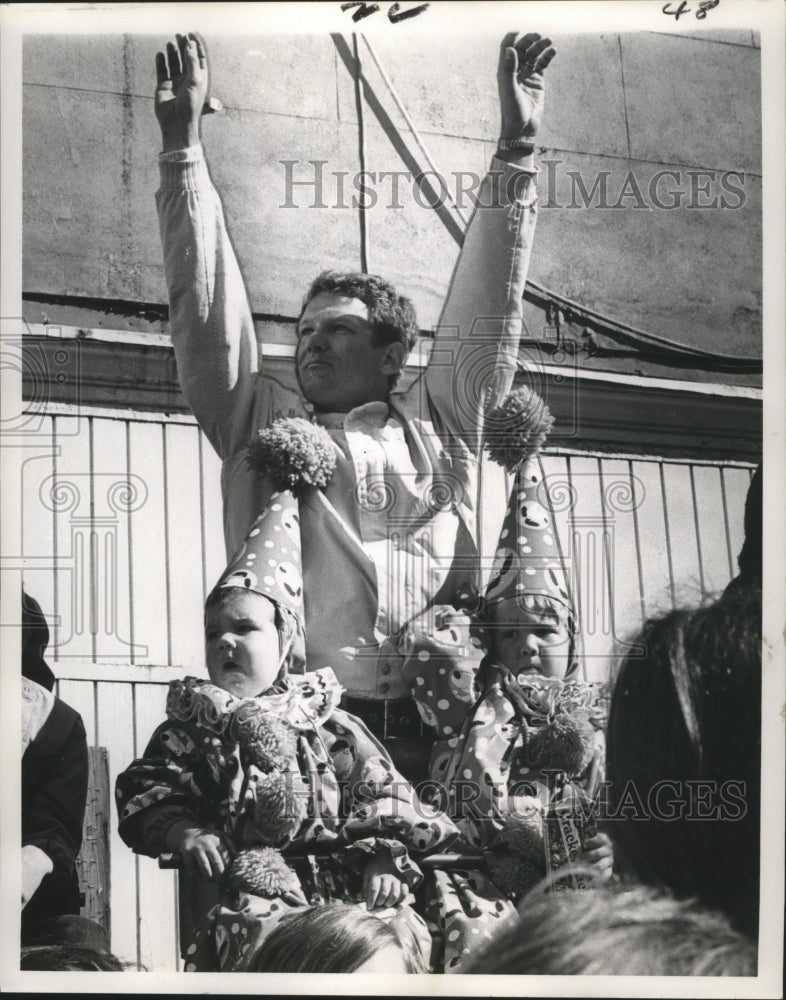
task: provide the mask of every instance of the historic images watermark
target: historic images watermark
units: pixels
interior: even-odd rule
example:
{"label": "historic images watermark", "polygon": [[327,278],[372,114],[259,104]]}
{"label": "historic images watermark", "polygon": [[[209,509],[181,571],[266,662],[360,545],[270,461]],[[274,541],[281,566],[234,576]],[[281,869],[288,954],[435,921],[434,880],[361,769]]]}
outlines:
{"label": "historic images watermark", "polygon": [[82,368],[81,344],[78,340],[57,338],[58,327],[50,327],[51,336],[45,339],[34,336],[29,324],[21,317],[0,318],[0,368],[6,377],[21,377],[24,404],[18,411],[10,412],[4,408],[0,423],[0,448],[15,447],[30,448],[43,443],[40,439],[42,435],[45,415],[50,401],[67,391],[73,414],[79,415],[81,406]]}
{"label": "historic images watermark", "polygon": [[[329,169],[329,160],[285,160],[278,161],[283,168],[280,208],[289,208],[372,210],[376,208],[399,210],[410,204],[430,210],[451,206],[461,211],[471,211],[477,207],[499,207],[519,197],[529,182],[527,174],[490,171],[494,182],[484,184],[485,174],[465,170],[442,173],[431,169],[414,175],[410,170],[354,171]],[[642,166],[624,171],[573,169],[565,159],[541,158],[538,184],[540,208],[556,210],[714,210],[740,210],[747,203],[746,172],[682,167],[647,170]]]}
{"label": "historic images watermark", "polygon": [[[0,449],[20,448],[20,529],[16,548],[6,546],[0,559],[3,583],[24,572],[31,595],[36,597],[35,580],[58,577],[55,612],[47,616],[53,629],[49,645],[57,650],[58,659],[85,657],[85,640],[90,642],[95,659],[126,659],[147,654],[145,645],[133,644],[121,635],[120,578],[126,569],[120,564],[120,537],[125,517],[142,508],[148,500],[148,489],[143,477],[121,469],[109,474],[70,468],[62,461],[62,445],[55,443],[49,420],[52,402],[68,394],[70,419],[59,423],[56,439],[79,435],[85,429],[78,418],[82,415],[82,344],[78,339],[61,337],[58,326],[48,328],[46,337],[36,336],[22,317],[2,320],[0,343],[0,365],[5,372],[21,375],[23,400],[17,412],[4,412],[0,429]],[[40,518],[31,518],[33,511],[50,513],[51,534],[40,532]]]}
{"label": "historic images watermark", "polygon": [[[291,770],[281,775],[289,792],[284,798],[292,816],[304,813],[312,818],[327,806],[335,814],[347,818],[361,810],[364,821],[372,820],[381,809],[391,819],[413,807],[428,830],[428,821],[445,815],[455,821],[489,821],[488,801],[495,802],[494,816],[509,816],[526,819],[538,814],[545,816],[555,803],[554,795],[564,780],[564,772],[555,769],[541,772],[538,779],[509,784],[505,782],[487,782],[481,787],[476,780],[458,779],[448,787],[436,779],[423,780],[415,787],[416,795],[410,795],[410,785],[401,779],[349,782],[315,773],[305,777]],[[748,786],[744,779],[711,780],[665,778],[642,789],[630,780],[616,793],[612,806],[609,780],[599,782],[592,795],[578,794],[559,802],[559,811],[583,824],[625,822],[740,822],[748,816]]]}

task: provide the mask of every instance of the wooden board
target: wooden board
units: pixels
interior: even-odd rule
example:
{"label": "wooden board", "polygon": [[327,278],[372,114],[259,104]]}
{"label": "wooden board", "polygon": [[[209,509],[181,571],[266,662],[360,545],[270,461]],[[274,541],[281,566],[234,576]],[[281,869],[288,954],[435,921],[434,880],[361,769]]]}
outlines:
{"label": "wooden board", "polygon": [[[111,949],[121,960],[136,963],[139,957],[138,928],[137,863],[133,853],[123,842],[117,832],[117,813],[113,805],[112,820],[109,826],[110,853],[113,860],[111,891],[112,928]],[[99,682],[97,686],[97,726],[100,744],[107,748],[110,772],[110,785],[113,790],[117,774],[131,763],[136,755],[134,736],[135,691],[131,683]]]}
{"label": "wooden board", "polygon": [[76,862],[80,886],[84,899],[81,913],[101,926],[107,936],[107,940],[111,940],[110,906],[111,892],[111,879],[109,846],[110,802],[109,771],[106,747],[88,746],[89,777],[88,791],[83,829],[83,842]]}
{"label": "wooden board", "polygon": [[609,591],[609,640],[606,666],[597,663],[591,679],[609,679],[614,673],[621,658],[629,653],[631,640],[643,623],[644,612],[641,569],[637,542],[635,516],[645,499],[643,485],[633,474],[630,461],[626,459],[604,459],[601,463],[601,480],[607,539],[605,584]]}
{"label": "wooden board", "polygon": [[133,662],[167,663],[169,654],[170,611],[168,595],[170,589],[168,577],[176,568],[167,565],[165,466],[163,448],[164,428],[153,423],[131,423],[129,437],[129,465],[145,481],[146,501],[132,516],[130,547],[132,579],[132,620]]}
{"label": "wooden board", "polygon": [[67,661],[70,657],[89,658],[93,655],[92,637],[89,628],[90,563],[89,554],[91,447],[91,430],[89,418],[54,417],[53,422],[57,451],[51,469],[52,481],[42,483],[42,496],[38,512],[43,519],[54,518],[54,543],[51,555],[55,578],[54,603],[55,625],[51,631],[50,647],[54,661]]}
{"label": "wooden board", "polygon": [[[202,538],[203,532],[202,513],[199,498],[200,489],[198,432],[196,428],[182,425],[171,425],[164,428],[167,561],[170,568],[168,589],[171,622],[190,623],[190,626],[171,628],[168,637],[169,652],[166,662],[181,664],[186,673],[193,674],[202,668],[204,661],[203,614],[203,579],[204,575]],[[217,533],[221,543],[223,530],[219,519],[204,527],[204,534]]]}
{"label": "wooden board", "polygon": [[122,421],[93,418],[93,531],[95,539],[94,585],[95,593],[95,659],[129,662],[132,654],[131,639],[131,611],[132,607],[131,566],[129,546],[130,528],[136,512],[145,502],[145,478],[130,469],[127,445],[127,424]]}
{"label": "wooden board", "polygon": [[[176,872],[159,870],[156,859],[139,856],[137,862],[138,936],[139,959],[143,968],[149,971],[170,971],[178,953],[177,934],[178,930],[175,882]],[[142,755],[154,730],[165,718],[165,706],[167,687],[162,685],[137,686],[134,703],[135,738],[138,755]]]}

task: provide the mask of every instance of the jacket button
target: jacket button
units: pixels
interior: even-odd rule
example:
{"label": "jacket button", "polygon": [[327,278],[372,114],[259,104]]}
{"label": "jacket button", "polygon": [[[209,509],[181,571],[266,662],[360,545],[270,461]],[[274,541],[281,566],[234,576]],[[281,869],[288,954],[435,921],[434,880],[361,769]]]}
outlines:
{"label": "jacket button", "polygon": [[384,682],[379,685],[379,690],[381,694],[386,694],[390,688],[390,684]]}
{"label": "jacket button", "polygon": [[389,675],[391,672],[391,665],[388,663],[383,663],[381,667],[381,673],[384,675]]}

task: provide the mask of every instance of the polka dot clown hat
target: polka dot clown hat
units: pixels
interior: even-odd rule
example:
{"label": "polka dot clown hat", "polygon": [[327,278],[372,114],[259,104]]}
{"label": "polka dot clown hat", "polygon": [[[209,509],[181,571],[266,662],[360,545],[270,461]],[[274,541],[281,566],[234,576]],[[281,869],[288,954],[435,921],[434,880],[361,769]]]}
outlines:
{"label": "polka dot clown hat", "polygon": [[516,473],[483,602],[486,609],[505,600],[516,598],[522,607],[535,611],[551,608],[564,620],[573,617],[573,604],[549,506],[539,460],[536,456],[530,458]]}
{"label": "polka dot clown hat", "polygon": [[272,493],[267,507],[252,525],[243,544],[233,557],[213,590],[233,587],[246,589],[265,596],[282,608],[288,609],[301,624],[303,619],[303,590],[299,512],[297,499],[290,490]]}
{"label": "polka dot clown hat", "polygon": [[483,601],[483,616],[488,622],[495,606],[512,598],[524,609],[537,613],[554,613],[566,626],[572,639],[576,634],[574,606],[551,512],[551,507],[539,457],[539,450],[553,424],[553,419],[542,399],[526,386],[515,390],[496,408],[487,415],[487,449],[490,457],[515,476]]}
{"label": "polka dot clown hat", "polygon": [[293,615],[302,632],[303,626],[303,588],[300,525],[298,498],[304,491],[325,487],[334,471],[336,458],[335,448],[327,432],[302,418],[279,418],[271,425],[258,431],[248,448],[247,461],[250,469],[267,477],[274,489],[266,508],[253,524],[242,546],[234,556],[214,589],[236,587],[251,590],[265,596]]}

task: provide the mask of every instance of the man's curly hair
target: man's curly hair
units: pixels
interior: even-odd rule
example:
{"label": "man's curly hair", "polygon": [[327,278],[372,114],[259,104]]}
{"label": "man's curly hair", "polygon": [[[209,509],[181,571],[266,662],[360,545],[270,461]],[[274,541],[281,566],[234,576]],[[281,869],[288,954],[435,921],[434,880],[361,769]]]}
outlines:
{"label": "man's curly hair", "polygon": [[[404,346],[407,356],[412,350],[419,332],[415,309],[411,300],[397,293],[394,287],[381,276],[356,272],[345,272],[327,270],[316,276],[304,298],[298,323],[311,300],[323,292],[359,299],[368,306],[374,331],[374,345],[381,346],[398,342]],[[391,379],[394,385],[397,377]]]}

